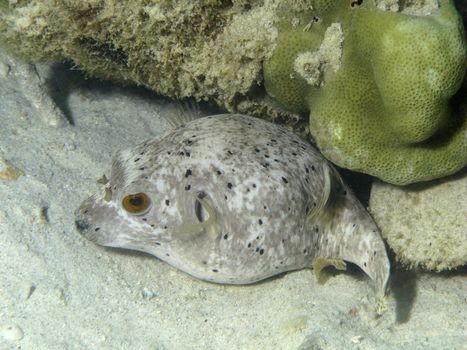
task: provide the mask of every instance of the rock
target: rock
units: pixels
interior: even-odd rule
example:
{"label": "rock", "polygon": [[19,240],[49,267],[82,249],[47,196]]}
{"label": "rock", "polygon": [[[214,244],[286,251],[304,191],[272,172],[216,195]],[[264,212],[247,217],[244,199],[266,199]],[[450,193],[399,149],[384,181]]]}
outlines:
{"label": "rock", "polygon": [[0,337],[1,337],[6,340],[12,341],[16,341],[20,340],[24,337],[24,333],[22,329],[18,326],[14,324],[9,324],[11,325],[5,325],[0,327]]}

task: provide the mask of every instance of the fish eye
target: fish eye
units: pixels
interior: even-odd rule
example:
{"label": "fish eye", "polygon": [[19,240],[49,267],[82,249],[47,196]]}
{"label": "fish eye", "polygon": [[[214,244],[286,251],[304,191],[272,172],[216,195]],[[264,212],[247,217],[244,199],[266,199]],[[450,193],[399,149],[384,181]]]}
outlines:
{"label": "fish eye", "polygon": [[151,201],[148,195],[144,193],[140,192],[135,194],[130,194],[124,197],[122,201],[122,205],[125,211],[131,214],[138,215],[142,215],[148,212],[151,206]]}

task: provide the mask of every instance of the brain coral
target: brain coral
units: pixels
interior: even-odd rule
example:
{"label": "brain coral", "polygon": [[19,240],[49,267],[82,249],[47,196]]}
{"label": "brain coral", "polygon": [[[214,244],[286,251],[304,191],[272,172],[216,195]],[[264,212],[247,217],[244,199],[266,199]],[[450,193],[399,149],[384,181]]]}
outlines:
{"label": "brain coral", "polygon": [[380,228],[383,236],[395,254],[396,260],[408,267],[420,267],[427,270],[439,271],[452,269],[467,265],[467,203],[465,199],[467,195],[467,171],[462,171],[455,175],[438,180],[432,183],[414,184],[403,188],[378,181],[374,182],[371,191],[370,204],[370,212]]}
{"label": "brain coral", "polygon": [[268,93],[286,107],[297,112],[310,111],[310,130],[323,154],[332,161],[340,166],[374,175],[387,182],[399,185],[434,179],[454,173],[467,164],[467,117],[450,105],[450,100],[462,84],[466,68],[466,45],[462,23],[451,1],[441,0],[439,7],[430,14],[421,15],[381,10],[373,0],[341,1],[318,0],[313,11],[296,16],[286,15],[278,28],[279,34],[275,51],[264,67],[265,83]]}

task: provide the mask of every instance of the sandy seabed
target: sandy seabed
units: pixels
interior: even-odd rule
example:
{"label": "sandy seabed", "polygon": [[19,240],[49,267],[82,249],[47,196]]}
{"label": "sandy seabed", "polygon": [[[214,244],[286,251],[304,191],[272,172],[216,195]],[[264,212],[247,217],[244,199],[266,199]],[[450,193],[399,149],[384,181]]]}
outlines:
{"label": "sandy seabed", "polygon": [[467,349],[467,280],[464,273],[436,274],[408,272],[396,268],[393,274],[387,312],[382,317],[375,317],[371,281],[356,269],[334,275],[323,285],[318,284],[309,270],[297,271],[252,286],[227,286],[211,284],[194,279],[151,256],[96,246],[79,235],[74,226],[74,212],[82,200],[100,189],[96,180],[109,172],[111,157],[114,152],[158,135],[170,128],[164,116],[179,107],[172,102],[158,97],[142,89],[121,87],[88,79],[60,65],[40,68],[39,73],[46,78],[52,95],[73,123],[60,128],[53,128],[44,123],[7,69],[0,82],[0,165],[11,170],[12,176],[0,180],[0,349],[149,349],[298,349],[302,350],[381,349]]}

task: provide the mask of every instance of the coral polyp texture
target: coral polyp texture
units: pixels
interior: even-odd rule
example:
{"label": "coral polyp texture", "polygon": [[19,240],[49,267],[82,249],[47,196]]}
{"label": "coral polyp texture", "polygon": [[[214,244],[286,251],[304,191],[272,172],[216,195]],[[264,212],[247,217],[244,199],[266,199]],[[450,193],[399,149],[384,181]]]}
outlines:
{"label": "coral polyp texture", "polygon": [[443,0],[433,9],[420,8],[418,12],[385,10],[379,1],[316,1],[313,11],[297,17],[286,15],[278,27],[277,47],[264,67],[265,85],[268,93],[285,107],[297,112],[310,112],[310,130],[323,154],[339,166],[373,175],[387,182],[400,185],[429,180],[452,174],[467,165],[467,115],[452,107],[450,101],[460,88],[466,69],[466,44],[462,22],[452,2]]}

